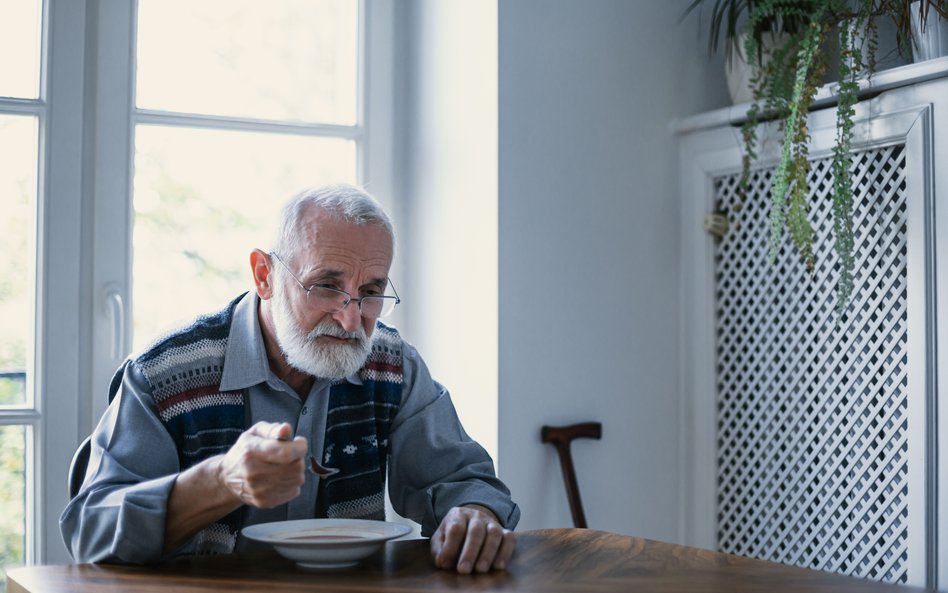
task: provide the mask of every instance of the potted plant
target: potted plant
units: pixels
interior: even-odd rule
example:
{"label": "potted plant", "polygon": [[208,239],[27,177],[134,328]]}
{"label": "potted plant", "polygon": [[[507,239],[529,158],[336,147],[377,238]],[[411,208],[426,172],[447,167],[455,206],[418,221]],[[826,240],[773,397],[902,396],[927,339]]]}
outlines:
{"label": "potted plant", "polygon": [[[742,132],[745,146],[741,182],[742,193],[746,195],[752,165],[757,158],[757,126],[764,120],[777,120],[782,128],[783,140],[771,193],[769,256],[774,261],[785,229],[808,269],[814,266],[814,232],[809,221],[807,175],[810,169],[808,150],[810,139],[806,118],[812,101],[828,70],[834,65],[838,75],[836,139],[832,157],[834,246],[840,260],[837,309],[841,313],[847,304],[853,288],[852,186],[850,176],[853,119],[860,78],[871,76],[875,69],[878,49],[878,26],[880,19],[890,19],[896,31],[899,51],[908,56],[914,42],[912,22],[931,18],[933,12],[948,20],[948,0],[781,0],[693,0],[684,15],[702,6],[711,5],[710,51],[715,52],[723,35],[729,60],[737,50],[755,66],[751,79],[753,97]],[[781,35],[782,44],[765,51],[766,36]],[[838,56],[828,49],[830,36],[838,40]]]}
{"label": "potted plant", "polygon": [[911,20],[912,53],[915,61],[922,61],[948,55],[948,14],[945,14],[944,6],[932,5],[927,2],[923,3],[918,0],[912,3],[910,14]]}
{"label": "potted plant", "polygon": [[[748,26],[748,18],[755,6],[755,0],[719,0],[712,2],[704,0],[694,0],[685,11],[684,16],[711,3],[710,13],[709,53],[714,54],[722,42],[726,57],[726,70],[729,92],[734,103],[749,102],[753,97],[750,85],[751,73],[764,62],[768,61],[771,51],[786,44],[789,36],[797,34],[806,25],[806,20],[789,14],[782,18],[762,18],[752,26]],[[757,54],[749,61],[745,56],[744,48],[748,37],[753,37]]]}

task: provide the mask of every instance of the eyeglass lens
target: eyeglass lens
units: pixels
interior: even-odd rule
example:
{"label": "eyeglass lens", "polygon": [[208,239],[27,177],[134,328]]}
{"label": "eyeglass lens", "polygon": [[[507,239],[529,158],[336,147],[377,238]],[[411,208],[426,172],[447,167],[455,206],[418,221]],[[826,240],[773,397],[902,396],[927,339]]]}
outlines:
{"label": "eyeglass lens", "polygon": [[[350,298],[346,293],[325,287],[314,287],[309,293],[310,298],[320,307],[329,312],[336,312],[344,308],[350,302]],[[377,297],[369,296],[355,302],[359,303],[361,315],[370,318],[378,318],[389,314],[395,308],[395,299],[391,297]]]}

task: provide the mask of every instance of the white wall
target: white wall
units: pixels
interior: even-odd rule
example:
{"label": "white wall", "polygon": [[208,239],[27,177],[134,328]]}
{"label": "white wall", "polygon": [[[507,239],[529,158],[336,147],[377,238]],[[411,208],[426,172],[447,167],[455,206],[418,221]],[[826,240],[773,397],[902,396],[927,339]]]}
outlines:
{"label": "white wall", "polygon": [[450,387],[468,430],[492,449],[496,426],[499,468],[523,510],[521,529],[572,525],[554,449],[538,440],[541,425],[597,420],[604,424],[602,441],[577,441],[573,448],[590,527],[683,542],[679,515],[683,466],[680,460],[679,352],[679,219],[676,145],[668,126],[672,119],[727,104],[721,61],[710,62],[697,20],[678,21],[688,1],[602,0],[412,0],[399,3],[395,21],[399,40],[396,77],[396,181],[401,207],[401,253],[407,285],[404,330],[428,360],[434,375]]}
{"label": "white wall", "polygon": [[402,70],[395,112],[403,116],[396,129],[397,186],[402,207],[397,217],[403,220],[400,251],[407,284],[405,336],[420,349],[434,377],[449,389],[466,430],[496,458],[497,437],[497,1],[460,2],[439,0],[399,1],[396,19],[400,42],[397,62]]}
{"label": "white wall", "polygon": [[573,452],[590,527],[669,541],[683,541],[679,515],[682,480],[679,386],[679,219],[676,146],[667,125],[674,118],[727,104],[720,62],[710,62],[696,20],[678,22],[687,1],[651,2],[635,0],[504,0],[499,3],[499,452],[503,475],[521,504],[523,529],[572,525],[554,449],[539,442],[540,426],[593,420],[603,422],[602,441],[575,441]]}

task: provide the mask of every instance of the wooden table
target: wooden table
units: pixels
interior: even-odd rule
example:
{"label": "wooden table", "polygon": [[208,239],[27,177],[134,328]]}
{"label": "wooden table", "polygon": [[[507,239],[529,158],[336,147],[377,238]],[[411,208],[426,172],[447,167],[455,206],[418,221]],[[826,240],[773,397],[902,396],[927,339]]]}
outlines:
{"label": "wooden table", "polygon": [[643,591],[654,593],[689,592],[715,592],[812,593],[831,592],[904,593],[921,589],[901,587],[648,540],[587,529],[550,529],[520,533],[516,553],[507,572],[464,576],[432,568],[427,539],[392,542],[357,568],[331,572],[306,571],[273,553],[188,557],[164,564],[147,566],[81,565],[25,567],[9,571],[7,579],[8,592],[50,593],[163,592],[283,592],[300,591],[375,592],[484,591],[583,593]]}

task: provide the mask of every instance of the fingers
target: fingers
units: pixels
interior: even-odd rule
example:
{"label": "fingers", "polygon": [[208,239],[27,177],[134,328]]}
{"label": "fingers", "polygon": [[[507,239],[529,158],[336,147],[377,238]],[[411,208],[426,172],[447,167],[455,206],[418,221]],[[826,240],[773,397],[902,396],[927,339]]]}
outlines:
{"label": "fingers", "polygon": [[456,507],[449,512],[431,539],[431,550],[433,561],[437,567],[445,569],[456,569],[459,573],[466,574],[473,572],[487,572],[492,569],[504,570],[511,559],[516,543],[516,537],[512,532],[503,528],[492,513],[485,508],[472,506],[468,507]]}
{"label": "fingers", "polygon": [[509,556],[498,565],[498,555],[505,538],[505,532],[512,534],[506,530],[498,523],[491,519],[485,519],[478,517],[468,523],[468,531],[465,537],[465,541],[457,564],[458,572],[466,574],[472,571],[483,573],[487,572],[492,568],[504,569]]}
{"label": "fingers", "polygon": [[505,570],[509,563],[513,555],[514,550],[516,546],[517,537],[514,531],[504,530],[501,546],[494,561],[494,567],[499,570]]}
{"label": "fingers", "polygon": [[452,569],[456,567],[466,533],[466,521],[455,512],[460,509],[454,508],[447,515],[432,538],[432,552],[434,563],[438,568],[447,569]]}
{"label": "fingers", "polygon": [[250,450],[261,460],[269,463],[280,464],[288,464],[303,458],[306,454],[308,449],[307,440],[303,437],[295,437],[292,441],[288,441],[269,439],[259,439],[250,446]]}
{"label": "fingers", "polygon": [[288,423],[275,423],[260,421],[251,426],[246,432],[265,439],[289,440],[292,435],[292,426]]}
{"label": "fingers", "polygon": [[249,468],[240,486],[242,490],[241,499],[244,503],[261,508],[272,508],[295,498],[299,495],[305,477],[303,461],[299,459],[291,464],[279,466],[273,465],[266,468],[253,467]]}
{"label": "fingers", "polygon": [[287,423],[273,423],[261,421],[255,424],[240,437],[245,438],[252,442],[252,449],[262,455],[264,460],[274,463],[290,463],[305,456],[308,451],[306,438],[298,436],[292,439],[293,430],[291,425]]}
{"label": "fingers", "polygon": [[305,468],[303,459],[307,451],[306,438],[298,437],[288,441],[292,435],[292,427],[288,424],[259,422],[240,435],[236,443],[222,458],[219,472],[220,481],[232,495],[243,503],[262,508],[270,508],[286,502],[298,496],[305,479]]}
{"label": "fingers", "polygon": [[492,565],[502,538],[499,525],[493,522],[489,523],[478,519],[474,519],[468,523],[468,529],[457,565],[458,573],[467,574],[475,570],[482,573],[488,571]]}
{"label": "fingers", "polygon": [[275,428],[271,428],[269,432],[269,438],[284,441],[290,440],[293,435],[292,427],[287,423],[280,423]]}

